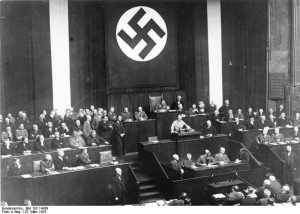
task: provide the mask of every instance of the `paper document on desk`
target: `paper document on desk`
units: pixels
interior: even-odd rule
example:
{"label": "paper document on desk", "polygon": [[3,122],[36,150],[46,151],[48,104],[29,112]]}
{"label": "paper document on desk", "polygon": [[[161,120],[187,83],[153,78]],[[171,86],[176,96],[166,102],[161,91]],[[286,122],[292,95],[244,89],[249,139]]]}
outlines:
{"label": "paper document on desk", "polygon": [[66,151],[67,150],[71,150],[71,148],[60,148],[60,150]]}
{"label": "paper document on desk", "polygon": [[153,143],[159,143],[159,141],[158,140],[154,140],[154,141],[151,142]]}
{"label": "paper document on desk", "polygon": [[33,177],[29,174],[20,175],[24,178],[28,178]]}
{"label": "paper document on desk", "polygon": [[57,171],[50,171],[49,174],[53,175],[57,174],[61,174]]}
{"label": "paper document on desk", "polygon": [[12,155],[2,155],[1,158],[5,158],[12,157]]}
{"label": "paper document on desk", "polygon": [[97,164],[90,164],[91,167],[99,167],[101,165]]}
{"label": "paper document on desk", "polygon": [[156,201],[156,202],[158,206],[163,206],[165,203],[165,201],[163,200],[160,200]]}
{"label": "paper document on desk", "polygon": [[214,194],[213,197],[217,199],[227,198],[226,197],[224,194],[220,193],[218,194]]}

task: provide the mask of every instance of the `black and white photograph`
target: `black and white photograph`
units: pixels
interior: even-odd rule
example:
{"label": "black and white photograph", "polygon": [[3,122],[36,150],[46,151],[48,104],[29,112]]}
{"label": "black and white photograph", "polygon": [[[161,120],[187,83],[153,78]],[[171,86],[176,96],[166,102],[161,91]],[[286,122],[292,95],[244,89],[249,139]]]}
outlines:
{"label": "black and white photograph", "polygon": [[[255,212],[258,206],[276,206],[271,210],[259,210],[264,212],[295,213],[294,206],[300,206],[300,0],[0,0],[0,106],[1,178],[0,197],[2,213],[104,213],[207,212],[215,213]],[[160,206],[183,206],[188,210],[167,208],[156,209]]]}

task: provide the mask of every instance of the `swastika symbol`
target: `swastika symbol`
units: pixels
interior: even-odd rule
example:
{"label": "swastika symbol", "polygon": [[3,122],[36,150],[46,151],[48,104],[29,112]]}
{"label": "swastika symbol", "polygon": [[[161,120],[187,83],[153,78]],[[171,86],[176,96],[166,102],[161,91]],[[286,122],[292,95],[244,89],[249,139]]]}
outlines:
{"label": "swastika symbol", "polygon": [[159,55],[162,50],[163,50],[167,40],[167,30],[165,22],[162,18],[156,11],[151,8],[143,6],[139,6],[130,9],[123,14],[118,23],[116,32],[116,36],[119,46],[124,53],[126,55],[130,58],[137,61],[148,61],[154,58]]}

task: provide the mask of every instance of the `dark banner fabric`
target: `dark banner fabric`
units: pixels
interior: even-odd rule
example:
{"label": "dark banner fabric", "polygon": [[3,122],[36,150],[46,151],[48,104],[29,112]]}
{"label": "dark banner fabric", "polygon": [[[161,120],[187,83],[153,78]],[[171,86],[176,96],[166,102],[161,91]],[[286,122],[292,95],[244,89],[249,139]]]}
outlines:
{"label": "dark banner fabric", "polygon": [[105,14],[106,64],[108,89],[125,88],[158,87],[178,87],[178,51],[177,20],[175,14],[175,6],[167,3],[159,4],[140,5],[125,3],[127,4],[112,2],[105,5]]}

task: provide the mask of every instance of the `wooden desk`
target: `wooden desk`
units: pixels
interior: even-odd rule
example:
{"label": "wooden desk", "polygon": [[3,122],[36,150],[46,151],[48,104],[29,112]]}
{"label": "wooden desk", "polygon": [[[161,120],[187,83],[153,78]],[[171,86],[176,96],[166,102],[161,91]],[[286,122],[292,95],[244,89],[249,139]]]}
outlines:
{"label": "wooden desk", "polygon": [[[232,139],[236,141],[241,142],[255,155],[257,152],[257,144],[255,138],[257,136],[262,133],[262,130],[244,130],[242,131],[237,131],[232,138]],[[280,133],[282,133],[283,134],[285,138],[290,137],[293,132],[293,128],[280,128]],[[271,136],[274,132],[274,128],[270,128],[268,132],[269,135]]]}
{"label": "wooden desk", "polygon": [[215,126],[217,133],[227,134],[227,135],[229,134],[231,130],[232,124],[236,123],[234,122],[220,121],[216,121]]}
{"label": "wooden desk", "polygon": [[142,155],[144,149],[145,150],[154,153],[158,159],[161,163],[170,162],[173,154],[178,154],[182,160],[186,155],[187,153],[191,153],[195,162],[199,156],[204,153],[205,149],[209,149],[213,154],[218,153],[220,147],[228,148],[228,136],[226,135],[213,136],[213,137],[195,140],[178,141],[168,140],[170,139],[164,140],[160,140],[159,143],[145,142],[139,142],[139,155]]}
{"label": "wooden desk", "polygon": [[156,129],[156,120],[152,119],[144,121],[142,121],[124,122],[125,134],[124,139],[123,154],[133,152],[137,152],[138,150],[138,142],[147,141],[149,137],[153,136],[157,136]]}
{"label": "wooden desk", "polygon": [[138,186],[133,174],[128,163],[124,163],[116,166],[109,164],[102,164],[100,167],[94,168],[85,165],[84,169],[76,171],[68,171],[64,170],[58,171],[59,174],[48,175],[40,173],[33,173],[31,177],[27,178],[19,177],[2,178],[2,186],[1,199],[7,201],[9,205],[21,205],[25,198],[29,198],[34,206],[49,205],[113,205],[113,199],[111,185],[111,180],[115,173],[115,168],[118,167],[122,169],[124,178],[126,182],[126,187],[127,191],[126,196],[126,202],[130,204],[137,203],[138,193]]}
{"label": "wooden desk", "polygon": [[195,140],[200,139],[201,132],[197,131],[194,131],[192,132],[175,133],[172,133],[172,140],[177,141]]}
{"label": "wooden desk", "polygon": [[185,178],[190,178],[207,176],[220,174],[225,173],[229,173],[234,171],[238,171],[247,170],[250,168],[249,165],[249,163],[245,162],[238,163],[234,163],[234,161],[232,161],[228,163],[223,165],[217,165],[213,167],[201,166],[197,166],[197,168],[185,168]]}
{"label": "wooden desk", "polygon": [[[160,113],[154,113],[154,117],[156,118],[157,122],[157,133],[158,139],[169,139],[171,135],[170,133],[170,129],[173,122],[177,117],[180,112],[164,112]],[[206,115],[196,115],[198,116],[184,117],[183,119],[190,127],[197,131],[201,131],[201,127],[205,126],[206,125],[207,117]]]}
{"label": "wooden desk", "polygon": [[[21,163],[23,172],[24,174],[33,173],[33,161],[41,160],[45,158],[45,154],[51,154],[54,158],[57,154],[57,150],[51,150],[53,151],[42,153],[33,153],[29,155],[12,156],[12,157],[5,158],[1,158],[1,176],[7,176],[7,167],[9,167],[13,162],[14,158],[19,158]],[[94,163],[99,163],[100,161],[100,157],[99,152],[112,150],[111,149],[111,145],[103,145],[105,146],[95,147],[87,147],[88,152],[91,160]],[[65,156],[67,156],[72,166],[76,166],[76,155],[80,154],[80,150],[78,149],[70,149],[65,151]]]}

